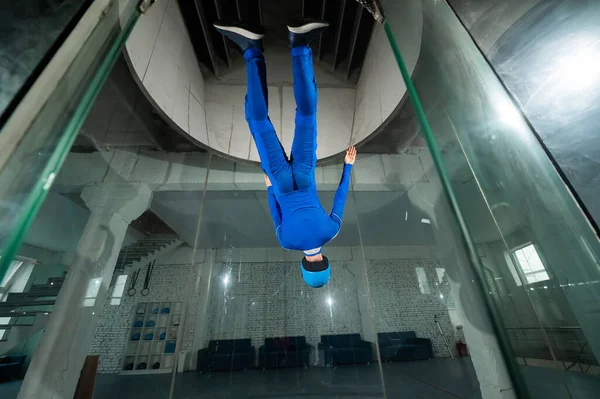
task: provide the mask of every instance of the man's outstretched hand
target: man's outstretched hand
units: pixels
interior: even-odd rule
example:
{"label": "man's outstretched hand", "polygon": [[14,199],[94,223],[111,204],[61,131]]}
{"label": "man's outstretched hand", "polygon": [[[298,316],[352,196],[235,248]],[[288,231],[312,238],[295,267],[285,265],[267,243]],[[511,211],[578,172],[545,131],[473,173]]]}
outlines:
{"label": "man's outstretched hand", "polygon": [[356,148],[353,146],[351,146],[347,149],[346,154],[344,160],[345,163],[348,164],[353,165],[355,161],[356,157]]}
{"label": "man's outstretched hand", "polygon": [[265,183],[267,187],[269,187],[273,184],[270,181],[269,177],[265,174],[264,175]]}

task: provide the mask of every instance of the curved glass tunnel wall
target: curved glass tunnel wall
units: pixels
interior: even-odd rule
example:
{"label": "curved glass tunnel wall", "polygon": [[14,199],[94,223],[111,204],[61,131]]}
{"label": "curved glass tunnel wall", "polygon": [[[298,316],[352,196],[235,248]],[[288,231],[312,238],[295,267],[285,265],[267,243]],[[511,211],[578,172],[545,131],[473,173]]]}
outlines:
{"label": "curved glass tunnel wall", "polygon": [[[513,371],[524,377],[530,395],[554,395],[558,397],[592,397],[600,382],[588,376],[598,376],[598,360],[600,353],[598,306],[600,275],[598,237],[559,176],[534,135],[453,11],[446,2],[414,1],[409,3],[422,8],[424,23],[421,53],[413,78],[417,93],[422,103],[426,120],[433,132],[433,139],[440,149],[440,160],[448,176],[479,261],[478,272],[486,287],[498,325],[503,330],[511,351],[523,367]],[[387,7],[388,22],[393,35],[401,11]],[[554,20],[565,13],[564,7],[544,7],[549,19]],[[561,122],[544,120],[545,128],[551,129],[562,126]],[[522,28],[514,38],[518,41],[530,36]],[[538,384],[540,378],[545,375],[553,383]],[[521,77],[511,69],[511,77],[517,80]],[[555,98],[546,97],[545,101],[555,104]],[[588,6],[580,5],[579,11],[584,13]],[[571,24],[567,26],[575,32],[579,28]],[[506,5],[495,9],[508,12]],[[588,88],[581,87],[582,93],[587,95]],[[402,53],[402,41],[397,45]]]}
{"label": "curved glass tunnel wall", "polygon": [[[0,350],[11,362],[10,383],[0,385],[1,397],[38,398],[42,392],[54,397],[73,397],[93,387],[95,397],[131,396],[165,398],[215,393],[238,397],[269,394],[324,396],[360,396],[383,397],[426,395],[435,397],[476,396],[496,383],[498,373],[476,375],[470,359],[458,342],[465,342],[477,355],[484,346],[501,360],[484,306],[458,237],[427,150],[417,142],[405,153],[391,156],[360,154],[355,166],[341,234],[325,249],[334,269],[331,283],[320,291],[307,288],[301,279],[299,254],[279,249],[270,219],[261,169],[232,163],[206,153],[173,153],[132,148],[100,149],[83,140],[68,155],[10,268],[10,277],[2,281],[1,332]],[[323,203],[328,210],[340,179],[341,159],[318,168],[316,176]],[[108,83],[99,95],[94,107],[107,107],[106,99],[114,100],[113,111],[127,106]],[[452,241],[454,250],[443,253],[438,243]]]}
{"label": "curved glass tunnel wall", "polygon": [[600,61],[600,50],[598,46],[600,6],[597,2],[542,1],[532,0],[517,2],[514,7],[504,2],[493,2],[486,8],[480,7],[484,2],[466,2],[452,0],[450,2],[502,81],[517,101],[538,135],[597,225],[600,220],[599,182],[599,171],[598,164],[600,143],[597,131],[600,112],[597,106],[600,95],[600,77],[597,67]]}
{"label": "curved glass tunnel wall", "polygon": [[[94,397],[130,396],[165,398],[197,393],[255,397],[268,393],[303,395],[392,397],[425,394],[438,397],[466,395],[478,397],[484,384],[497,379],[495,374],[477,376],[469,357],[459,357],[456,342],[462,342],[477,355],[484,344],[501,361],[490,324],[467,260],[427,149],[417,140],[406,153],[393,155],[360,154],[354,167],[341,234],[325,248],[334,273],[330,284],[319,290],[309,289],[301,279],[299,253],[282,250],[276,241],[262,174],[258,167],[234,163],[206,153],[174,153],[126,148],[102,150],[81,146],[71,151],[18,254],[35,262],[34,275],[21,292],[11,292],[26,302],[2,305],[9,312],[8,335],[13,355],[25,356],[24,379],[4,386],[3,397],[34,397],[49,387],[62,397],[71,397],[81,386],[94,386]],[[341,159],[317,169],[316,177],[324,207],[329,210],[341,175]],[[120,101],[107,84],[98,98]],[[452,251],[443,252],[440,243],[452,243]],[[31,302],[43,294],[44,304]],[[24,314],[16,319],[10,309]],[[225,357],[213,356],[220,349]],[[172,374],[181,364],[182,373]],[[153,272],[146,278],[151,263]]]}

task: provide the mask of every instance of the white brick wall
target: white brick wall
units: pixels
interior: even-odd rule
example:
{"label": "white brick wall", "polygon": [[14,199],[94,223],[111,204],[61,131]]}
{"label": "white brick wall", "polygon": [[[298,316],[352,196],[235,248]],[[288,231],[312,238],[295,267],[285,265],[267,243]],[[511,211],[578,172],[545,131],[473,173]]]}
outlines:
{"label": "white brick wall", "polygon": [[[325,288],[316,290],[306,286],[301,277],[300,268],[296,253],[269,248],[218,250],[211,274],[211,287],[206,318],[206,339],[192,348],[202,294],[198,288],[203,277],[199,275],[201,268],[183,264],[187,260],[191,261],[191,250],[187,248],[178,250],[157,262],[150,285],[150,295],[141,297],[145,268],[140,274],[136,287],[138,291],[134,297],[124,296],[120,306],[105,305],[89,354],[100,354],[99,373],[115,373],[120,371],[123,350],[137,302],[162,301],[183,301],[187,308],[181,349],[195,351],[206,345],[210,339],[250,338],[257,349],[266,337],[305,335],[309,343],[316,346],[323,334],[360,333],[365,336],[361,311],[369,307],[358,304],[364,300],[365,292],[360,273],[364,273],[364,261],[359,250],[348,248],[337,248],[330,258],[343,260],[332,261],[332,280]],[[418,336],[432,339],[435,356],[449,356],[433,320],[435,314],[452,347],[456,337],[447,311],[455,309],[446,279],[438,280],[438,269],[443,267],[431,247],[413,247],[396,248],[366,248],[364,252],[366,258],[370,297],[375,313],[373,318],[377,332],[415,330]],[[429,290],[420,287],[415,268],[422,268],[427,278]],[[205,254],[203,250],[196,257],[196,262],[205,262]],[[370,314],[364,314],[363,318],[371,318]]]}
{"label": "white brick wall", "polygon": [[[118,373],[121,369],[123,354],[136,307],[139,302],[168,301],[181,301],[185,303],[186,309],[186,317],[183,327],[181,346],[176,350],[191,350],[193,340],[199,297],[195,290],[194,283],[197,277],[197,269],[188,264],[157,264],[154,269],[149,286],[151,292],[146,296],[141,296],[146,269],[142,269],[136,284],[137,294],[131,298],[127,294],[131,279],[127,280],[125,292],[120,305],[110,305],[110,299],[108,299],[99,320],[92,344],[88,354],[100,356],[98,373]],[[111,286],[109,293],[113,292]]]}
{"label": "white brick wall", "polygon": [[[307,287],[301,276],[299,262],[249,263],[240,263],[233,265],[218,263],[215,267],[209,312],[209,339],[222,339],[251,338],[253,344],[257,347],[263,344],[265,337],[292,336],[301,335],[306,336],[308,343],[316,346],[322,334],[360,333],[361,327],[355,276],[345,267],[345,261],[331,263],[335,273],[330,283],[325,288],[316,290]],[[228,278],[229,283],[225,285],[224,278]],[[331,298],[331,307],[327,300]]]}
{"label": "white brick wall", "polygon": [[[377,332],[409,331],[415,331],[418,337],[428,338],[432,340],[434,355],[438,357],[449,356],[441,336],[434,321],[436,314],[440,326],[446,335],[450,346],[454,350],[455,337],[448,313],[448,309],[456,307],[450,295],[450,287],[445,279],[439,281],[436,269],[444,270],[439,260],[433,259],[410,259],[370,260],[368,274],[371,296],[373,304],[375,325]],[[427,284],[419,284],[416,268],[422,268],[427,278]]]}

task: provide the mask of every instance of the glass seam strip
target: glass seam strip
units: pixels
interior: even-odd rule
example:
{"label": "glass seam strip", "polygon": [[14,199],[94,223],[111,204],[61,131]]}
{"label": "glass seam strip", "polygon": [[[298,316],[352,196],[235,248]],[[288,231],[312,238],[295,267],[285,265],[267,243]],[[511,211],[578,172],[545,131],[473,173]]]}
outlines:
{"label": "glass seam strip", "polygon": [[441,152],[437,144],[412,80],[396,42],[387,19],[384,23],[384,29],[406,86],[408,94],[420,124],[429,149],[432,155],[433,163],[438,173],[443,190],[449,202],[450,207],[462,233],[462,240],[472,263],[467,267],[472,267],[477,280],[477,288],[484,299],[484,306],[488,310],[496,336],[501,345],[502,355],[515,389],[519,397],[529,397],[522,375],[509,365],[516,365],[515,358],[508,355],[511,347],[507,334],[502,327],[502,322],[498,317],[486,295],[483,289],[483,279],[479,271],[482,267],[479,259],[467,225],[458,205],[458,201],[454,193],[442,159]]}
{"label": "glass seam strip", "polygon": [[20,245],[25,234],[33,222],[59,170],[62,166],[94,102],[119,56],[121,48],[131,32],[140,14],[137,8],[117,37],[84,94],[81,101],[67,125],[63,134],[33,189],[28,196],[22,209],[16,219],[16,227],[8,236],[6,250],[0,256],[0,277],[5,274],[11,261]]}

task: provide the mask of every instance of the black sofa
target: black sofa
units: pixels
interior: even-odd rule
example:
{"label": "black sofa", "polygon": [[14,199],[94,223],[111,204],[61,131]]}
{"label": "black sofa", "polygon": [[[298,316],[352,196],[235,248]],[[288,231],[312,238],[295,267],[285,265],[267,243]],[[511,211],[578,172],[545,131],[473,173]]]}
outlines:
{"label": "black sofa", "polygon": [[389,361],[427,360],[433,358],[433,354],[432,343],[430,339],[422,338],[417,338],[415,331],[406,331],[402,332],[377,333],[380,355],[382,360]]}
{"label": "black sofa", "polygon": [[252,345],[250,339],[239,339],[235,340],[210,340],[208,348],[202,349],[198,351],[197,366],[197,371],[225,371],[250,369],[254,367],[255,359],[255,349]]}
{"label": "black sofa", "polygon": [[343,334],[341,335],[322,335],[319,345],[319,350],[323,350],[323,354],[325,366],[332,366],[346,364],[368,363],[373,361],[373,351],[371,342],[362,341],[360,334]]}
{"label": "black sofa", "polygon": [[23,365],[25,361],[26,357],[25,355],[2,355],[0,358],[0,382],[14,380],[23,378]]}
{"label": "black sofa", "polygon": [[259,368],[272,368],[301,367],[308,366],[311,346],[307,344],[305,336],[294,336],[292,337],[286,337],[266,338],[263,345],[259,347]]}

